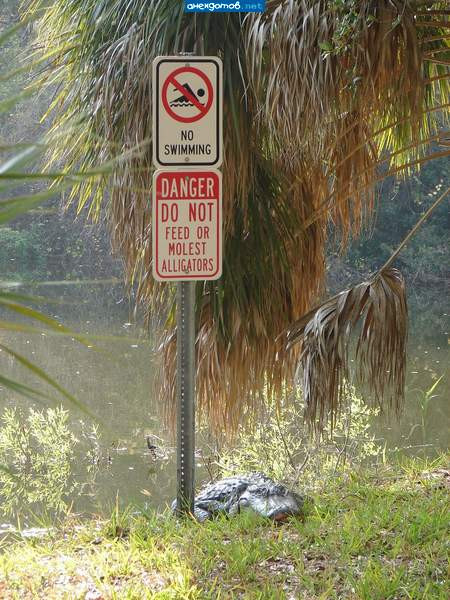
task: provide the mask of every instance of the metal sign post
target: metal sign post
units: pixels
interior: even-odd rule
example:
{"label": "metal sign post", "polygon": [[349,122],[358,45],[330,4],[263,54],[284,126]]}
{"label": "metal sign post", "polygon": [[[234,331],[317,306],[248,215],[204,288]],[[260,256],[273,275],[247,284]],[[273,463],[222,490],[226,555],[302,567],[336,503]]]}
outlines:
{"label": "metal sign post", "polygon": [[191,281],[177,282],[177,396],[178,400],[177,415],[177,435],[178,439],[177,456],[177,510],[178,514],[189,513],[193,514],[194,502],[195,430],[195,407],[194,403],[195,389],[195,282]]}
{"label": "metal sign post", "polygon": [[153,275],[156,281],[177,281],[177,513],[181,515],[194,513],[195,428],[195,282],[218,279],[222,272],[222,176],[216,168],[222,164],[223,67],[219,57],[179,56],[160,56],[153,61],[152,85],[153,89],[153,164],[159,169],[154,173],[152,230],[153,248]]}

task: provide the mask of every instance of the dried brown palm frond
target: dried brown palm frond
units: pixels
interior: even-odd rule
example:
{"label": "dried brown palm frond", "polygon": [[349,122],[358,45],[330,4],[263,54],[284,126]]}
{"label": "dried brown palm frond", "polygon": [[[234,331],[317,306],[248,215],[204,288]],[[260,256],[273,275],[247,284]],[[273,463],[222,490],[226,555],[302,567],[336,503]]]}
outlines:
{"label": "dried brown palm frond", "polygon": [[325,422],[330,420],[333,427],[346,395],[346,385],[350,378],[349,359],[350,344],[359,327],[356,346],[356,374],[360,381],[367,383],[374,395],[375,401],[382,410],[385,405],[399,410],[404,395],[407,331],[407,307],[404,281],[400,272],[391,266],[398,255],[436,208],[450,193],[449,187],[440,195],[420,218],[382,267],[371,279],[339,293],[311,310],[290,326],[286,333],[286,350],[295,349],[295,357],[299,352],[298,369],[302,374],[302,384],[306,410],[305,417],[312,428],[319,432],[323,430]]}
{"label": "dried brown palm frond", "polygon": [[302,371],[303,391],[306,409],[306,420],[320,432],[329,417],[333,425],[341,407],[345,393],[346,381],[350,379],[349,350],[351,336],[359,326],[356,353],[359,379],[368,383],[374,393],[375,400],[381,408],[387,405],[399,408],[404,392],[407,327],[407,311],[404,281],[399,271],[391,268],[378,273],[374,278],[342,292],[306,314],[290,328],[287,337],[288,347],[301,342],[299,365]]}
{"label": "dried brown palm frond", "polygon": [[[427,150],[419,143],[434,127],[428,111],[431,83],[435,85],[434,94],[449,101],[448,68],[427,63],[422,55],[424,50],[423,31],[417,25],[417,3],[402,0],[342,3],[312,0],[271,0],[266,13],[249,15],[246,20],[246,62],[251,89],[260,106],[257,125],[270,128],[271,134],[283,150],[281,158],[283,163],[289,155],[289,164],[297,174],[306,160],[316,162],[324,176],[330,181],[327,193],[333,196],[333,204],[327,209],[334,222],[340,226],[345,241],[350,231],[357,232],[372,206],[377,162],[389,150],[388,159],[392,167],[403,165],[410,159],[419,158]],[[425,23],[439,30],[439,24],[432,18],[444,11],[443,3],[433,3],[436,12],[426,12],[431,18]],[[304,133],[308,131],[314,132],[313,137]],[[450,48],[445,44],[447,55]],[[330,50],[324,53],[324,46]]]}
{"label": "dried brown palm frond", "polygon": [[[54,104],[54,158],[84,170],[122,152],[126,156],[112,177],[90,186],[81,181],[72,191],[80,206],[89,202],[92,216],[105,209],[110,219],[114,245],[124,257],[128,280],[136,284],[140,301],[149,313],[163,310],[167,316],[161,347],[164,360],[161,398],[170,405],[174,397],[175,342],[174,289],[168,284],[157,284],[152,277],[150,204],[151,192],[151,63],[155,56],[186,52],[219,55],[224,61],[224,270],[220,281],[197,284],[197,387],[199,404],[217,428],[234,427],[245,409],[257,403],[267,381],[274,394],[293,377],[297,349],[287,353],[278,335],[309,309],[319,296],[324,282],[324,256],[329,221],[333,222],[345,241],[358,231],[374,205],[374,185],[385,169],[401,174],[427,158],[429,141],[448,118],[450,40],[445,23],[445,1],[424,3],[419,0],[349,0],[268,0],[266,12],[260,15],[220,14],[185,14],[180,0],[76,0],[49,3],[45,0],[23,0],[35,10],[43,9],[39,34],[44,52],[51,52],[49,80],[59,84]],[[58,133],[64,124],[76,122],[79,133],[66,138]]]}

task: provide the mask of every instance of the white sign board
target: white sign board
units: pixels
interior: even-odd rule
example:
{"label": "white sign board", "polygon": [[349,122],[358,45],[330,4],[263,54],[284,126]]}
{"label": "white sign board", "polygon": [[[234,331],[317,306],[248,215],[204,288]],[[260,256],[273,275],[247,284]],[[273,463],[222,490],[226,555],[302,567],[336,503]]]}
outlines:
{"label": "white sign board", "polygon": [[214,170],[187,170],[165,171],[159,170],[154,173],[153,182],[153,205],[152,228],[153,260],[153,276],[160,281],[214,280],[221,276],[222,268],[222,181],[221,172]]}
{"label": "white sign board", "polygon": [[173,57],[162,56],[156,58],[153,63],[153,162],[158,167],[219,167],[222,161],[222,106],[223,102],[222,69],[222,61],[216,57],[177,56]]}

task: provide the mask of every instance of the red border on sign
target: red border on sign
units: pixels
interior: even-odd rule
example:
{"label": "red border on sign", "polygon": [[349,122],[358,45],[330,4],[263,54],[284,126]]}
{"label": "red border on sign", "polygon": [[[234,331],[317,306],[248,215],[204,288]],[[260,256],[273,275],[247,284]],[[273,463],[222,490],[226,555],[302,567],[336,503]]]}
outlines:
{"label": "red border on sign", "polygon": [[[201,70],[193,67],[181,67],[170,73],[164,82],[161,93],[161,99],[164,107],[169,116],[180,122],[187,123],[191,123],[199,120],[205,116],[211,107],[213,100],[213,88],[210,80]],[[192,117],[183,117],[179,115],[171,108],[167,99],[167,92],[169,84],[173,85],[193,103],[199,110],[199,114]],[[192,96],[175,78],[179,74],[185,72],[194,73],[204,81],[208,91],[208,100],[205,106],[199,103],[197,99]]]}
{"label": "red border on sign", "polygon": [[212,273],[207,274],[203,273],[178,273],[173,275],[161,274],[159,271],[159,257],[158,253],[159,243],[159,229],[158,225],[159,213],[159,203],[162,199],[166,202],[194,201],[196,198],[173,198],[169,199],[161,197],[161,191],[159,182],[161,177],[171,176],[179,177],[183,177],[187,175],[191,177],[194,175],[194,171],[175,171],[173,172],[163,171],[157,174],[154,184],[156,186],[154,219],[156,220],[155,229],[155,256],[153,256],[155,272],[162,280],[169,280],[173,279],[180,280],[186,278],[185,280],[195,279],[204,280],[214,280],[221,269],[220,253],[221,237],[221,216],[220,211],[221,207],[220,188],[220,178],[216,171],[195,171],[195,176],[212,176],[215,178],[218,192],[216,197],[207,199],[216,202],[217,215],[216,252],[217,266],[216,270]]}

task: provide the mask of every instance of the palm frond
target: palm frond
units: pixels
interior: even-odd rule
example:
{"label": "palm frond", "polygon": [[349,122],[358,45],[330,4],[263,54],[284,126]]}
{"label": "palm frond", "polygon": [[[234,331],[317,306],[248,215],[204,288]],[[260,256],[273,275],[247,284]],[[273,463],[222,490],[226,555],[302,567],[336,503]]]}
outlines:
{"label": "palm frond", "polygon": [[356,349],[357,373],[360,380],[367,383],[374,393],[375,400],[380,407],[393,406],[398,410],[404,395],[407,328],[407,310],[404,280],[399,271],[392,268],[380,272],[372,279],[340,293],[309,312],[290,327],[287,336],[288,347],[301,343],[299,366],[302,372],[302,384],[308,422],[320,432],[328,418],[334,423],[342,406],[346,383],[350,379],[349,346],[352,335],[359,326]]}
{"label": "palm frond", "polygon": [[366,382],[374,394],[375,399],[382,410],[385,404],[395,407],[398,412],[404,396],[407,331],[407,307],[404,281],[400,272],[391,266],[405,246],[434,211],[450,193],[448,187],[422,215],[389,258],[371,279],[332,297],[310,311],[289,328],[286,335],[287,351],[293,347],[301,351],[298,367],[303,376],[303,388],[306,410],[305,415],[310,425],[318,432],[322,431],[325,423],[330,419],[332,427],[341,409],[347,383],[350,378],[349,357],[350,342],[356,329],[360,327],[356,348],[357,374],[361,382]]}

